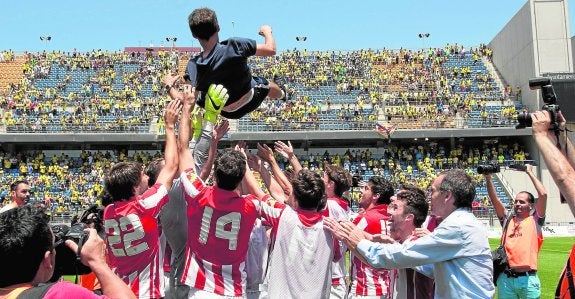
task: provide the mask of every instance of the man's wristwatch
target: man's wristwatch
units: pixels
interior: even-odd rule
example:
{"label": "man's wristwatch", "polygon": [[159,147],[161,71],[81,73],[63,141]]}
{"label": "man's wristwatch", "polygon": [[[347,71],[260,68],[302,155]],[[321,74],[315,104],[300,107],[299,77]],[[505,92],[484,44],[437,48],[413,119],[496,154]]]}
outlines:
{"label": "man's wristwatch", "polygon": [[169,92],[173,86],[168,84],[164,86],[164,89],[165,93],[169,93]]}

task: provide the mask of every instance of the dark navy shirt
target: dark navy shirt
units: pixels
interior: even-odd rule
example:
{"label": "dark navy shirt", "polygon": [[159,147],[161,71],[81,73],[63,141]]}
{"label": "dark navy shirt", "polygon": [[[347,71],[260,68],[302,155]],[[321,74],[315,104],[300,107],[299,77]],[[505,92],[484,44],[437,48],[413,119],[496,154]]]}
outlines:
{"label": "dark navy shirt", "polygon": [[255,40],[243,38],[231,38],[217,44],[207,57],[203,58],[203,52],[191,59],[187,66],[187,72],[193,85],[196,89],[201,92],[197,103],[204,108],[204,93],[207,92],[209,85],[214,84],[222,84],[228,91],[229,97],[227,104],[235,102],[250,90],[255,84],[252,79],[251,73],[247,63],[248,57],[255,55],[257,45]]}

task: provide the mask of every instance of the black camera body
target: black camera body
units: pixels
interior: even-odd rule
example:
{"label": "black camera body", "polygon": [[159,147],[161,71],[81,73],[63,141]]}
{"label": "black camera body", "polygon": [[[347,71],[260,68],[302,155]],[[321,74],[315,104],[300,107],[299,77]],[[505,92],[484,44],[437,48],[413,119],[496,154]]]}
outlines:
{"label": "black camera body", "polygon": [[352,177],[352,187],[354,187],[354,188],[359,186],[359,184],[362,179],[362,177],[358,174],[354,174]]}
{"label": "black camera body", "polygon": [[56,256],[54,274],[50,280],[51,282],[56,281],[63,275],[81,275],[91,273],[91,269],[80,262],[79,258],[75,252],[65,245],[64,241],[71,240],[78,244],[87,242],[88,234],[83,230],[88,227],[82,223],[76,223],[75,225],[69,226],[63,224],[59,225],[51,225],[55,240],[55,245]]}
{"label": "black camera body", "polygon": [[[559,124],[557,122],[557,115],[560,110],[559,106],[557,103],[557,97],[555,92],[550,78],[537,77],[529,80],[529,86],[531,90],[541,89],[543,102],[546,103],[542,106],[542,110],[545,110],[549,112],[551,119],[551,128],[549,129],[556,130],[559,128]],[[532,117],[530,113],[524,113],[519,114],[517,118],[518,124],[515,129],[520,129],[528,127],[532,127]]]}
{"label": "black camera body", "polygon": [[498,164],[494,163],[490,163],[486,164],[478,165],[477,169],[477,173],[480,174],[486,174],[499,173],[500,171],[500,167]]}

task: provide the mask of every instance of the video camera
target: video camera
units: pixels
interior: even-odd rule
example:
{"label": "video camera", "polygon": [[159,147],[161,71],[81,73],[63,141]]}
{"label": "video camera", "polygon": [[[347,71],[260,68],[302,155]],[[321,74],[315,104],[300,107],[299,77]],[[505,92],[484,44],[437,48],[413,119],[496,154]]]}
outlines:
{"label": "video camera", "polygon": [[494,163],[490,163],[486,164],[478,165],[477,169],[477,173],[480,174],[486,174],[499,173],[500,171],[500,167],[498,164]]}
{"label": "video camera", "polygon": [[72,240],[80,246],[86,242],[88,238],[88,234],[83,230],[88,227],[83,223],[77,223],[70,226],[63,224],[51,226],[55,239],[54,243],[56,254],[54,274],[50,280],[52,282],[56,281],[63,275],[81,275],[91,273],[91,269],[80,262],[80,259],[76,252],[72,251],[69,247],[65,245],[65,240]]}
{"label": "video camera", "polygon": [[[529,80],[529,86],[531,90],[541,89],[543,102],[545,103],[542,107],[543,110],[549,111],[551,119],[551,129],[555,131],[559,130],[559,125],[557,121],[557,115],[560,110],[559,106],[557,103],[557,97],[551,82],[550,78],[537,77]],[[519,114],[517,118],[518,124],[515,129],[520,129],[528,127],[532,127],[532,117],[530,113],[523,112]]]}

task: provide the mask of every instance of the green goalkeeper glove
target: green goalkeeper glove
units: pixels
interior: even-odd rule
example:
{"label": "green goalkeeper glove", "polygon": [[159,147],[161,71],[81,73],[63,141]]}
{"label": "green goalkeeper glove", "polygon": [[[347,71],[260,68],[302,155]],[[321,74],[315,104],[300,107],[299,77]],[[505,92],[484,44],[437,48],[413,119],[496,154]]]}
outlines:
{"label": "green goalkeeper glove", "polygon": [[225,105],[229,97],[227,90],[224,86],[220,84],[216,85],[215,84],[211,84],[208,89],[207,93],[205,97],[205,104],[204,108],[205,110],[204,119],[213,123],[215,123],[218,116]]}

